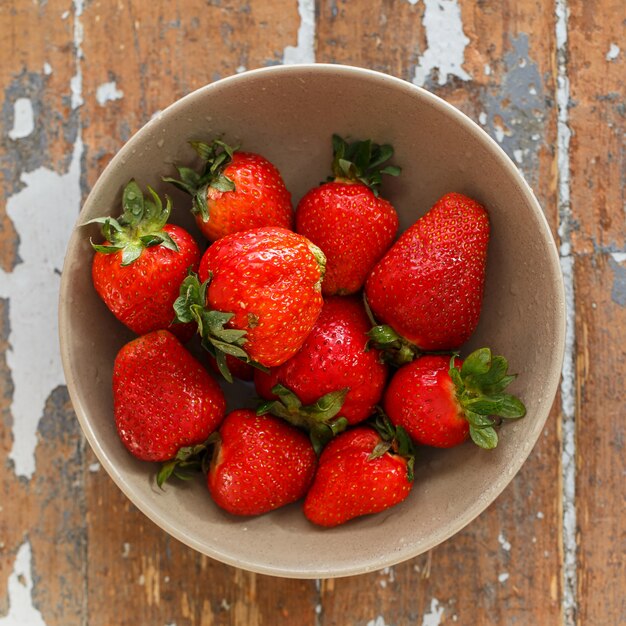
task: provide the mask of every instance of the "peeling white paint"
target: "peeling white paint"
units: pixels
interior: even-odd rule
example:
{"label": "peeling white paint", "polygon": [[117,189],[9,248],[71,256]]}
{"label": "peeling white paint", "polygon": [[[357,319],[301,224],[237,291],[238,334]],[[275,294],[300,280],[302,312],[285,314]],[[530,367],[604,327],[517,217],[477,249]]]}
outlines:
{"label": "peeling white paint", "polygon": [[237,74],[243,73],[243,72],[247,71],[247,67],[244,65],[239,65],[235,70]]}
{"label": "peeling white paint", "polygon": [[48,76],[48,75],[52,74],[52,70],[53,71],[51,66],[48,62],[44,62],[43,67],[43,71],[44,75]]}
{"label": "peeling white paint", "polygon": [[[24,186],[19,192],[8,198],[7,213],[19,237],[18,254],[21,261],[9,274],[0,269],[0,297],[9,299],[9,349],[6,356],[14,387],[11,405],[13,421],[13,442],[9,457],[14,463],[16,475],[31,478],[35,470],[35,452],[37,444],[37,428],[46,400],[52,391],[65,382],[59,353],[57,315],[60,274],[68,239],[80,207],[80,168],[83,146],[80,129],[74,145],[71,163],[65,175],[43,167],[20,175],[20,179]],[[72,107],[82,104],[82,78],[79,60],[82,56],[82,30],[79,18],[82,13],[83,0],[74,0],[75,17],[74,28],[74,41],[77,59],[76,75],[72,79]],[[42,229],[41,212],[47,215],[46,227]]]}
{"label": "peeling white paint", "polygon": [[498,124],[494,124],[494,132],[496,140],[500,143],[502,143],[504,139],[505,135],[504,129],[499,125]]}
{"label": "peeling white paint", "polygon": [[430,605],[430,611],[423,614],[422,626],[440,626],[442,617],[444,612],[445,608],[440,606],[439,602],[436,598],[432,598]]}
{"label": "peeling white paint", "polygon": [[30,542],[26,541],[20,547],[17,553],[12,573],[8,580],[8,598],[9,610],[7,615],[0,618],[0,626],[46,626],[45,622],[40,611],[33,606],[32,596],[33,582],[31,560],[32,559]]}
{"label": "peeling white paint", "polygon": [[84,33],[83,26],[80,20],[83,12],[84,4],[84,0],[74,0],[74,35],[73,39],[76,58],[76,74],[72,77],[70,82],[71,98],[71,103],[73,110],[82,105],[84,101],[82,95],[82,75],[81,60],[83,56],[82,46]]}
{"label": "peeling white paint", "polygon": [[322,605],[318,603],[315,607],[315,611],[316,615],[321,615],[322,611]]}
{"label": "peeling white paint", "polygon": [[69,17],[70,13],[68,9],[61,14],[61,18],[62,20],[66,20]]}
{"label": "peeling white paint", "polygon": [[375,619],[368,621],[366,626],[390,626],[385,621],[384,616],[380,615],[375,618]]}
{"label": "peeling white paint", "polygon": [[498,580],[500,583],[504,583],[508,580],[510,576],[509,573],[505,572],[498,574]]}
{"label": "peeling white paint", "polygon": [[128,557],[130,553],[130,543],[126,542],[124,542],[122,548],[123,546],[122,553],[122,558],[128,558]]}
{"label": "peeling white paint", "polygon": [[484,73],[486,76],[490,76],[492,72],[491,68],[489,64],[485,64],[484,67]]}
{"label": "peeling white paint", "polygon": [[470,80],[471,76],[463,69],[465,47],[471,42],[463,30],[461,11],[457,0],[424,0],[425,6],[423,21],[427,42],[427,48],[421,57],[415,71],[412,82],[419,86],[424,86],[434,69],[438,71],[437,83],[441,86],[445,85],[451,75],[463,80]]}
{"label": "peeling white paint", "polygon": [[522,164],[523,160],[523,151],[520,149],[516,149],[513,151],[513,155],[515,160],[518,164]]}
{"label": "peeling white paint", "polygon": [[481,125],[485,125],[486,124],[488,119],[487,116],[486,112],[482,111],[479,115],[479,117],[478,118]]}
{"label": "peeling white paint", "polygon": [[[11,408],[13,419],[13,446],[9,456],[15,463],[16,474],[30,478],[35,470],[35,450],[37,443],[37,427],[47,398],[53,390],[64,382],[58,344],[57,308],[61,269],[67,243],[80,206],[80,160],[82,152],[82,141],[79,137],[75,143],[70,167],[66,174],[61,174],[43,167],[21,175],[20,180],[26,186],[7,200],[7,213],[19,236],[19,256],[23,262],[17,265],[11,273],[0,272],[0,297],[9,299],[10,347],[7,353],[7,362],[12,374],[14,386]],[[43,229],[42,213],[46,213],[46,225]]]}
{"label": "peeling white paint", "polygon": [[101,468],[101,466],[99,462],[95,462],[91,464],[90,464],[88,469],[90,473],[98,473]]}
{"label": "peeling white paint", "polygon": [[283,55],[283,64],[294,64],[315,63],[315,0],[298,0],[298,11],[300,18],[300,24],[298,29],[296,46],[286,46]]}
{"label": "peeling white paint", "polygon": [[611,43],[609,50],[606,54],[606,60],[608,61],[612,61],[616,59],[619,55],[620,53],[620,47],[614,43]]}
{"label": "peeling white paint", "polygon": [[504,551],[509,551],[511,550],[511,546],[510,542],[506,539],[502,533],[501,532],[498,536],[498,541]]}
{"label": "peeling white paint", "polygon": [[537,518],[540,519],[544,519],[544,513],[542,511],[538,511],[536,515]]}
{"label": "peeling white paint", "polygon": [[225,611],[229,611],[231,607],[231,605],[226,598],[222,598],[220,605],[220,608]]}
{"label": "peeling white paint", "polygon": [[409,4],[414,5],[415,5],[420,1],[418,0],[408,0]]}
{"label": "peeling white paint", "polygon": [[557,185],[559,217],[560,257],[565,290],[566,318],[565,348],[561,384],[562,432],[561,466],[562,482],[563,536],[563,595],[562,599],[564,626],[575,626],[577,602],[577,560],[575,487],[576,481],[575,388],[576,384],[575,363],[575,317],[574,258],[571,253],[571,233],[573,226],[570,191],[571,180],[570,159],[570,147],[571,131],[569,125],[570,90],[568,74],[568,23],[569,17],[568,0],[556,0],[557,86],[556,94],[557,108],[557,161],[558,181]]}
{"label": "peeling white paint", "polygon": [[99,85],[96,90],[96,100],[100,106],[105,106],[106,102],[113,101],[123,98],[124,94],[122,90],[118,89],[115,81],[109,81]]}
{"label": "peeling white paint", "polygon": [[616,263],[620,264],[626,261],[626,253],[622,252],[615,252],[611,253],[611,256]]}
{"label": "peeling white paint", "polygon": [[21,97],[16,99],[14,106],[14,114],[13,127],[8,133],[9,138],[13,140],[24,138],[30,135],[33,131],[35,127],[34,120],[34,113],[31,100],[29,98]]}

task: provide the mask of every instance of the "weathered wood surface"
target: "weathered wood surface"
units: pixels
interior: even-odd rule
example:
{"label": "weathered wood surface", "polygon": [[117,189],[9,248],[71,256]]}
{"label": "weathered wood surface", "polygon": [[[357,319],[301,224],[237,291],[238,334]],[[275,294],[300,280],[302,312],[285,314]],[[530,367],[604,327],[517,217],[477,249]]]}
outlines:
{"label": "weathered wood surface", "polygon": [[[154,2],[150,1],[14,0],[0,3],[0,85],[4,94],[0,134],[0,459],[4,468],[0,500],[0,625],[224,624],[385,625],[424,624],[616,624],[626,622],[624,555],[624,421],[626,254],[624,241],[626,6],[621,0],[506,0],[502,2],[459,0],[317,0]],[[101,470],[81,437],[56,361],[48,362],[36,329],[53,335],[56,301],[42,288],[31,308],[26,287],[58,281],[64,244],[84,195],[121,144],[156,112],[192,89],[235,72],[273,63],[311,61],[348,63],[384,71],[434,90],[483,125],[515,160],[535,190],[561,247],[568,284],[574,287],[574,334],[563,389],[539,442],[522,471],[492,507],[466,529],[428,555],[368,576],[318,582],[283,580],[242,572],[199,555],[167,536],[137,511]],[[35,379],[45,391],[40,406],[23,391]]]}

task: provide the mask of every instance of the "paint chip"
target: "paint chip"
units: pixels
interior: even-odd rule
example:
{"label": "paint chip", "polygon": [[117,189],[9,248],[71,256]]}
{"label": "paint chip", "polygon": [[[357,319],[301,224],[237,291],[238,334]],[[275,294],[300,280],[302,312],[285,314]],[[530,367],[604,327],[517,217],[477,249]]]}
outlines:
{"label": "paint chip", "polygon": [[235,71],[238,74],[245,72],[247,69],[245,65],[241,65],[237,67]]}
{"label": "paint chip", "polygon": [[14,112],[13,129],[9,131],[8,135],[11,140],[21,139],[29,136],[33,131],[35,127],[34,122],[34,113],[31,100],[29,98],[21,97],[16,100],[14,104]]}
{"label": "paint chip", "polygon": [[523,162],[523,151],[519,149],[515,149],[513,152],[514,158],[517,163],[520,164]]}
{"label": "paint chip", "polygon": [[619,55],[621,50],[619,49],[621,48],[614,43],[611,43],[609,50],[606,54],[606,57],[605,57],[607,61],[612,61],[616,59]]}
{"label": "paint chip", "polygon": [[502,583],[506,582],[509,578],[509,573],[505,572],[504,572],[498,575],[498,580],[501,584]]}
{"label": "paint chip", "polygon": [[445,609],[439,605],[439,601],[435,598],[431,598],[430,611],[423,614],[422,626],[440,626],[442,617]]}
{"label": "paint chip", "polygon": [[98,473],[101,467],[101,466],[99,462],[95,462],[91,464],[90,464],[88,470],[89,468],[89,472],[94,473]]}
{"label": "paint chip", "polygon": [[116,81],[108,81],[110,82],[103,83],[98,86],[96,92],[96,99],[100,106],[104,106],[107,102],[121,99],[124,95],[124,91],[117,89]]}
{"label": "paint chip", "polygon": [[52,70],[53,71],[51,66],[48,62],[44,62],[43,67],[43,72],[45,75],[49,75],[52,74]]}
{"label": "paint chip", "polygon": [[296,46],[286,46],[283,55],[283,64],[294,64],[315,63],[315,0],[298,0],[298,11],[300,18],[300,23],[297,34],[297,42]]}
{"label": "paint chip", "polygon": [[540,519],[544,519],[544,513],[542,511],[538,511],[536,515],[537,518]]}
{"label": "paint chip", "polygon": [[463,29],[460,7],[457,0],[424,0],[425,7],[423,19],[423,25],[426,32],[427,46],[415,70],[412,82],[419,86],[425,86],[436,69],[437,83],[441,86],[445,85],[450,77],[455,77],[466,81],[472,78],[463,68],[465,49],[470,42]]}
{"label": "paint chip", "polygon": [[511,546],[510,542],[506,540],[506,539],[502,533],[501,532],[498,536],[498,541],[500,544],[503,550],[507,551],[511,551]]}
{"label": "paint chip", "polygon": [[367,622],[367,626],[391,626],[387,624],[386,623],[383,616],[379,615],[374,619]]}
{"label": "paint chip", "polygon": [[15,559],[13,570],[8,580],[7,590],[9,611],[5,616],[0,618],[0,626],[46,626],[41,613],[33,604],[32,595],[33,586],[32,569],[32,558],[30,541],[26,541],[20,546]]}
{"label": "paint chip", "polygon": [[487,116],[486,112],[482,111],[479,115],[479,117],[478,118],[481,125],[485,125],[486,124],[488,119]]}
{"label": "paint chip", "polygon": [[492,72],[489,64],[485,64],[484,67],[484,73],[486,76],[490,76]]}

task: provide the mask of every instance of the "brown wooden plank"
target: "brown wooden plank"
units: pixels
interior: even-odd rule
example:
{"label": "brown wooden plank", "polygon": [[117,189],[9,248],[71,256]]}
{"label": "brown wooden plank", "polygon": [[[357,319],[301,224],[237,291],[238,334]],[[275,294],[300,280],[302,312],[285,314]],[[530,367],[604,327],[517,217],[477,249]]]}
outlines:
{"label": "brown wooden plank", "polygon": [[[448,20],[457,20],[455,34],[469,40],[460,60],[458,54],[439,60],[452,71],[440,81],[438,67],[427,73],[426,50],[438,33],[427,12],[440,10],[437,3],[380,2],[365,3],[321,2],[317,60],[351,63],[381,69],[411,80],[426,73],[425,86],[462,109],[486,128],[518,164],[534,188],[550,223],[556,227],[554,142],[556,135],[556,113],[552,97],[555,85],[553,74],[554,39],[553,2],[546,0],[526,0],[522,2],[458,2],[459,16],[448,13]],[[426,555],[388,570],[366,576],[324,582],[322,589],[323,624],[344,624],[346,614],[352,615],[352,623],[420,624],[427,617],[435,623],[486,624],[551,624],[559,622],[561,594],[559,448],[557,433],[558,410],[555,406],[540,441],[518,476],[498,500],[464,531]],[[370,41],[383,41],[382,49],[369,45]]]}
{"label": "brown wooden plank", "polygon": [[626,110],[624,106],[626,61],[624,47],[626,39],[626,5],[618,0],[604,2],[571,0],[569,37],[571,98],[575,105],[570,109],[572,182],[571,186],[572,210],[577,227],[572,235],[575,264],[577,367],[577,471],[576,492],[578,536],[578,624],[624,623],[626,619],[626,569],[623,558],[626,551],[626,526],[623,513],[626,500],[624,445],[625,433],[623,392],[626,369],[624,346],[626,338],[626,255],[624,197],[626,178]]}
{"label": "brown wooden plank", "polygon": [[[94,2],[86,6],[82,19],[84,26],[84,97],[83,118],[88,182],[93,183],[106,163],[128,137],[149,119],[151,115],[191,90],[244,67],[249,69],[281,61],[284,47],[296,44],[299,22],[296,2],[249,3],[236,1],[171,3],[143,0],[118,3]],[[209,560],[171,538],[136,510],[102,470],[85,473],[89,542],[89,626],[152,624],[201,625],[314,624],[317,593],[313,581],[291,581],[255,575]],[[97,98],[98,86],[112,81],[124,97],[101,104]],[[114,585],[97,583],[114,580]]]}
{"label": "brown wooden plank", "polygon": [[[14,389],[12,373],[7,364],[7,351],[16,349],[15,338],[10,339],[9,298],[0,301],[0,462],[3,470],[0,504],[0,616],[20,614],[25,620],[38,613],[48,626],[81,624],[84,620],[84,563],[85,534],[81,476],[82,441],[65,388],[59,386],[48,397],[38,429],[39,444],[35,456],[37,472],[30,480],[17,477],[9,453],[13,444],[12,428],[15,421],[10,409]],[[60,174],[67,173],[78,128],[76,115],[68,96],[71,77],[75,71],[72,19],[61,18],[68,8],[68,2],[52,0],[46,3],[17,1],[0,3],[0,53],[3,60],[0,66],[0,86],[3,96],[0,141],[0,282],[11,285],[13,272],[20,261],[18,233],[6,210],[9,197],[26,187],[20,176],[44,167]],[[15,102],[26,99],[33,109],[33,130],[25,135],[15,134]],[[12,593],[7,583],[15,576],[18,584],[25,584],[28,591],[24,599]],[[41,227],[45,228],[43,216],[49,207],[42,207]],[[27,560],[17,564],[17,555],[25,555]]]}

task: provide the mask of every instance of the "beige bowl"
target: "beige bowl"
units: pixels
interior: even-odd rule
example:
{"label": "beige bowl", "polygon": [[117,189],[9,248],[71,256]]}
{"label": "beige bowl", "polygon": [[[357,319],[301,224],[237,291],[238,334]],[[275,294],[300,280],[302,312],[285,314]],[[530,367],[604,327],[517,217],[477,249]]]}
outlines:
{"label": "beige bowl", "polygon": [[[187,140],[219,136],[265,155],[280,168],[295,201],[329,174],[332,132],[394,144],[395,162],[404,168],[401,178],[384,181],[383,193],[397,207],[403,229],[414,222],[444,193],[458,190],[486,204],[492,221],[485,300],[480,324],[467,349],[487,345],[509,358],[511,370],[520,374],[511,391],[522,397],[529,411],[526,417],[501,429],[499,448],[488,453],[469,443],[449,451],[424,450],[419,455],[414,492],[404,503],[381,514],[365,517],[331,530],[322,530],[306,522],[299,503],[260,517],[238,520],[214,506],[202,481],[168,486],[163,493],[154,485],[155,466],[134,460],[118,440],[112,417],[111,373],[116,352],[131,336],[106,309],[91,285],[89,235],[97,236],[97,228],[76,228],[71,238],[63,272],[60,301],[60,333],[63,364],[73,404],[85,434],[103,466],[130,500],[159,526],[184,543],[209,556],[234,566],[272,575],[303,578],[345,576],[383,568],[421,554],[454,534],[476,517],[503,491],[526,459],[542,430],[558,385],[564,345],[564,293],[557,252],[544,215],[527,184],[499,146],[465,115],[435,96],[404,81],[366,70],[330,64],[266,68],[221,80],[184,97],[153,119],[124,146],[95,183],[78,221],[119,212],[122,186],[132,177],[174,197],[174,221],[186,225],[197,235],[187,210],[191,201],[160,181],[162,176],[173,172],[172,164],[194,160]],[[244,404],[255,392],[240,382],[228,389],[230,408]]]}

